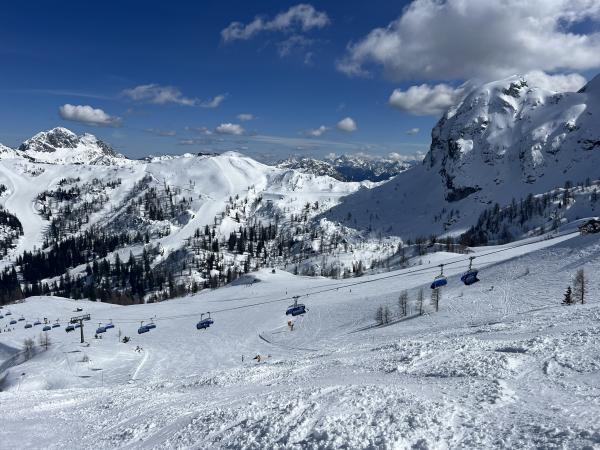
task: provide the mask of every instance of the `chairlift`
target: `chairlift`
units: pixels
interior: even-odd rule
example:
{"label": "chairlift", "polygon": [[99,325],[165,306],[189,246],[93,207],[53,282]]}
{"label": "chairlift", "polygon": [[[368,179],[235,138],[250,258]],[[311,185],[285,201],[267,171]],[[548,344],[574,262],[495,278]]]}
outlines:
{"label": "chairlift", "polygon": [[18,320],[19,321],[25,321],[25,319],[22,315]]}
{"label": "chairlift", "polygon": [[79,323],[75,323],[74,326],[74,328],[81,328],[81,324]]}
{"label": "chairlift", "polygon": [[4,319],[4,315],[1,315],[0,313],[0,319]]}
{"label": "chairlift", "polygon": [[52,328],[56,328],[60,327],[60,324],[58,318],[55,323],[52,326]]}
{"label": "chairlift", "polygon": [[98,328],[96,330],[96,334],[106,333],[106,328],[99,323]]}
{"label": "chairlift", "polygon": [[106,330],[111,329],[115,327],[112,321],[112,318],[109,323],[104,326],[104,327]]}
{"label": "chairlift", "polygon": [[26,329],[32,328],[32,324],[30,323],[26,323],[24,327]]}
{"label": "chairlift", "polygon": [[10,321],[10,325],[14,325],[17,324],[17,320],[13,319]]}
{"label": "chairlift", "polygon": [[150,323],[145,326],[150,330],[151,329],[152,329],[156,328],[156,324],[153,321],[153,319],[149,319],[152,321]]}
{"label": "chairlift", "polygon": [[148,332],[149,330],[150,329],[142,324],[145,322],[141,321],[141,324],[139,328],[138,329],[138,334],[142,334]]}
{"label": "chairlift", "polygon": [[68,333],[74,331],[75,329],[74,325],[68,325],[65,329],[66,332]]}
{"label": "chairlift", "polygon": [[467,286],[469,286],[479,281],[480,281],[477,277],[478,273],[478,269],[472,267],[472,261],[476,257],[472,256],[468,259],[470,259],[469,266],[468,270],[461,276],[461,281]]}
{"label": "chairlift", "polygon": [[443,271],[444,264],[440,264],[441,272],[439,275],[435,277],[433,282],[431,284],[431,289],[437,289],[447,285],[447,278],[444,276]]}
{"label": "chairlift", "polygon": [[8,311],[4,314],[7,316],[11,315],[13,314],[9,311]]}
{"label": "chairlift", "polygon": [[208,312],[208,318],[206,319],[203,318],[205,314],[203,312],[201,315],[201,320],[197,323],[196,327],[198,330],[202,329],[206,329],[210,327],[214,322],[210,315],[210,312]]}
{"label": "chairlift", "polygon": [[47,331],[51,331],[52,327],[49,325],[45,325],[42,330],[42,331],[46,332]]}
{"label": "chairlift", "polygon": [[304,314],[308,311],[307,310],[304,304],[299,304],[298,301],[299,296],[295,296],[294,299],[294,304],[289,306],[286,311],[286,315],[298,316]]}
{"label": "chairlift", "polygon": [[41,322],[38,318],[33,324],[34,326],[41,325]]}

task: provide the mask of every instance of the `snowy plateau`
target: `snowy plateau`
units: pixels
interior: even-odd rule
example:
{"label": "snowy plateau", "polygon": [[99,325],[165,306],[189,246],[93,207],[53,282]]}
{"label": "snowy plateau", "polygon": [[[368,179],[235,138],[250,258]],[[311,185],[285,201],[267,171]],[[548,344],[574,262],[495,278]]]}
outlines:
{"label": "snowy plateau", "polygon": [[[599,215],[600,163],[600,76],[576,93],[557,93],[530,86],[526,78],[516,76],[477,87],[439,120],[432,132],[432,146],[421,162],[345,156],[322,161],[290,159],[272,167],[240,154],[161,156],[132,161],[91,134],[77,135],[62,127],[39,133],[16,148],[0,148],[0,449],[69,448],[293,449],[600,448],[600,234],[579,232],[579,227]],[[461,280],[471,261],[480,281],[467,286]],[[304,315],[285,315],[294,302],[304,305]],[[432,291],[430,284],[443,272],[448,284]],[[565,304],[567,286],[573,287],[571,302]]]}

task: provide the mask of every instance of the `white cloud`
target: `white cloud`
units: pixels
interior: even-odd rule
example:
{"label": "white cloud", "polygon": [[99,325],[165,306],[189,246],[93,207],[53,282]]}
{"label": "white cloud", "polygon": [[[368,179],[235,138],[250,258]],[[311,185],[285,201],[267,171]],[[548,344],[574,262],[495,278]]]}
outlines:
{"label": "white cloud", "polygon": [[350,75],[368,75],[372,65],[381,66],[387,77],[399,80],[424,79],[432,80],[477,78],[485,81],[534,70],[555,71],[582,70],[600,67],[600,32],[578,33],[572,26],[580,22],[600,20],[600,2],[596,0],[515,0],[493,1],[469,0],[414,0],[403,12],[401,16],[386,27],[374,29],[364,38],[348,45],[345,56],[337,63],[338,69]]}
{"label": "white cloud", "polygon": [[322,28],[329,24],[329,19],[326,13],[317,11],[312,5],[306,4],[300,4],[295,6],[290,7],[288,11],[278,14],[271,20],[258,16],[251,22],[246,25],[240,22],[233,22],[227,27],[221,31],[221,36],[225,42],[231,42],[237,40],[247,40],[253,37],[257,34],[263,31],[276,31],[287,32],[300,29],[304,32],[314,28]]}
{"label": "white cloud", "polygon": [[187,126],[183,128],[186,131],[191,131],[196,132],[200,134],[207,135],[211,135],[212,133],[213,132],[206,127],[191,127]]}
{"label": "white cloud", "polygon": [[215,131],[220,134],[238,135],[242,135],[243,134],[245,130],[239,124],[227,123],[223,123],[216,127]]}
{"label": "white cloud", "polygon": [[65,104],[59,107],[59,114],[63,119],[73,121],[85,123],[90,125],[111,126],[119,126],[121,123],[121,119],[106,113],[101,109],[86,105],[79,105]]}
{"label": "white cloud", "polygon": [[125,89],[122,94],[136,101],[142,101],[157,104],[166,104],[171,103],[188,106],[194,106],[197,101],[196,99],[185,97],[179,89],[173,86],[161,86],[157,84],[146,84],[137,86],[131,89]]}
{"label": "white cloud", "polygon": [[315,129],[307,130],[305,134],[310,137],[320,137],[327,132],[330,128],[323,125],[321,125],[321,126]]}
{"label": "white cloud", "polygon": [[568,74],[549,75],[539,70],[528,72],[525,76],[529,86],[542,88],[548,90],[558,92],[575,92],[582,88],[587,82],[584,77],[576,73]]}
{"label": "white cloud", "polygon": [[238,120],[244,122],[253,120],[254,118],[253,114],[246,113],[242,113],[237,116]]}
{"label": "white cloud", "polygon": [[144,131],[163,137],[172,137],[177,135],[176,131],[174,130],[163,130],[155,128],[149,128]]}
{"label": "white cloud", "polygon": [[454,88],[446,84],[440,84],[433,86],[426,84],[412,86],[406,90],[396,89],[393,91],[389,99],[389,104],[394,107],[414,115],[437,115],[443,112],[456,103],[464,94],[464,87]]}
{"label": "white cloud", "polygon": [[417,135],[420,131],[420,129],[415,127],[408,130],[406,132],[407,135]]}
{"label": "white cloud", "polygon": [[314,39],[307,38],[301,35],[296,34],[291,36],[283,41],[277,43],[277,47],[278,53],[280,57],[284,57],[290,55],[293,51],[305,49],[315,43]]}
{"label": "white cloud", "polygon": [[337,128],[343,131],[350,132],[356,131],[357,130],[357,126],[355,121],[351,118],[350,117],[346,117],[338,122],[337,124]]}
{"label": "white cloud", "polygon": [[218,95],[206,101],[200,101],[199,99],[187,97],[176,87],[172,86],[163,86],[152,83],[153,84],[140,85],[133,88],[124,90],[121,94],[135,101],[152,103],[162,105],[170,103],[187,106],[199,106],[205,108],[216,108],[225,100],[226,96],[225,94]]}
{"label": "white cloud", "polygon": [[223,95],[218,95],[213,98],[213,99],[199,103],[199,107],[200,106],[204,108],[216,108],[225,100],[226,96],[227,95],[221,94]]}

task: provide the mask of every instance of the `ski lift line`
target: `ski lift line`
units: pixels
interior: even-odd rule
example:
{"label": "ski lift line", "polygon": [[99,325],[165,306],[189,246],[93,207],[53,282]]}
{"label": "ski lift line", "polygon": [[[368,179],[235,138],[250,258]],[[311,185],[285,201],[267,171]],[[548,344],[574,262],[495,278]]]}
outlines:
{"label": "ski lift line", "polygon": [[[386,275],[375,279],[363,280],[334,287],[315,291],[299,295],[289,296],[271,300],[215,310],[210,311],[212,314],[232,311],[280,302],[294,300],[294,297],[305,297],[352,287],[380,281],[432,270],[431,266],[430,267],[415,269],[397,274]],[[473,258],[479,258],[490,255],[500,253],[545,241],[545,238],[539,240],[520,244],[509,247],[496,250],[481,254]],[[184,315],[170,316],[166,316],[162,318],[155,318],[158,320],[170,320],[189,319],[193,313],[189,313]],[[444,263],[442,265],[447,266],[472,261],[470,257]],[[121,323],[136,323],[144,319],[126,319],[122,320],[114,320],[114,322]],[[567,233],[556,237],[562,237],[574,234],[579,234],[578,230],[573,232]],[[440,267],[438,264],[435,268]],[[98,319],[101,320],[109,320],[107,319]]]}

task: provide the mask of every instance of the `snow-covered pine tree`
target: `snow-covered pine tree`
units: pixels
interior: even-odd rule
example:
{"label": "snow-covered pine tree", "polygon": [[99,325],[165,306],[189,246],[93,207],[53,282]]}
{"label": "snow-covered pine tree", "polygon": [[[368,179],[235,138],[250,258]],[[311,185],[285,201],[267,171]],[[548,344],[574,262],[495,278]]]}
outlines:
{"label": "snow-covered pine tree", "polygon": [[562,303],[566,305],[569,305],[573,303],[572,290],[571,286],[568,286],[566,291],[564,295],[564,298]]}

